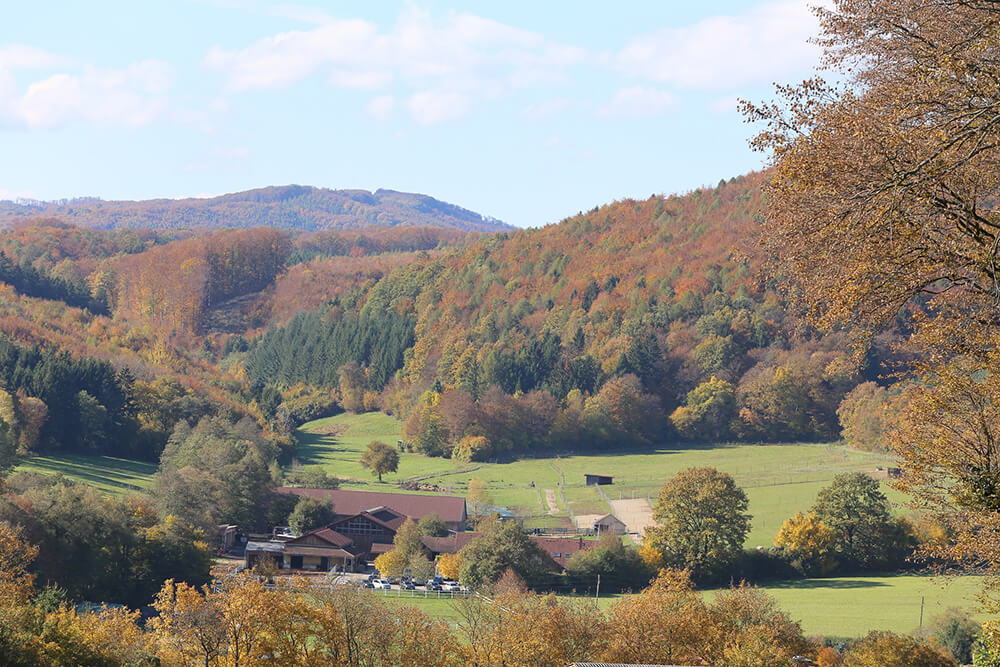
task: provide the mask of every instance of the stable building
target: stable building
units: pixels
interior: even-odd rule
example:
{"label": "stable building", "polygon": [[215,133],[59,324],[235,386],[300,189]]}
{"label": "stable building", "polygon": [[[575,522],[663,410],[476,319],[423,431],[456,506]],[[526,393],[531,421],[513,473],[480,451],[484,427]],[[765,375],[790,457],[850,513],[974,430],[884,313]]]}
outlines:
{"label": "stable building", "polygon": [[387,493],[339,489],[325,489],[290,487],[280,487],[275,490],[279,493],[330,501],[338,518],[351,517],[363,512],[372,511],[378,508],[389,508],[405,517],[418,521],[426,516],[437,514],[451,531],[460,532],[466,531],[467,511],[465,498],[459,496]]}
{"label": "stable building", "polygon": [[596,535],[600,536],[605,534],[624,535],[628,532],[626,524],[612,514],[606,514],[595,520],[593,524],[593,529]]}
{"label": "stable building", "polygon": [[613,485],[613,476],[600,474],[585,474],[586,486],[607,485]]}

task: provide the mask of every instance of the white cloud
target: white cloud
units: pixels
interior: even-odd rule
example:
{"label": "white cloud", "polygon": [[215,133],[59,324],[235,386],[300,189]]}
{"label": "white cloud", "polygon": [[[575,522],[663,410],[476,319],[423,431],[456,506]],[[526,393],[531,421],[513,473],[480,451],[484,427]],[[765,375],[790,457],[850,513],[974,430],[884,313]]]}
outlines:
{"label": "white cloud", "polygon": [[0,118],[10,124],[24,126],[33,129],[50,128],[78,119],[107,125],[118,124],[134,127],[150,122],[165,106],[167,92],[173,80],[173,70],[163,61],[146,61],[133,64],[123,69],[102,69],[86,66],[74,73],[58,72],[32,82],[22,92],[17,90],[11,71],[17,69],[32,69],[61,67],[67,64],[66,60],[35,48],[17,45],[0,48]]}
{"label": "white cloud", "polygon": [[416,93],[409,100],[407,105],[414,119],[418,124],[427,125],[459,118],[465,115],[469,109],[469,99],[463,94],[443,92],[429,92]]}
{"label": "white cloud", "polygon": [[462,115],[478,100],[495,98],[523,88],[555,84],[566,79],[566,69],[586,61],[585,50],[549,41],[542,35],[468,13],[451,13],[438,17],[410,5],[389,29],[381,29],[370,21],[358,19],[331,19],[311,29],[285,32],[256,41],[242,49],[227,50],[217,46],[209,50],[205,63],[224,74],[228,92],[271,89],[288,85],[319,74],[332,86],[383,91],[393,85],[407,90],[411,96],[408,105],[416,120],[425,124]]}
{"label": "white cloud", "polygon": [[654,116],[659,115],[677,105],[677,98],[667,91],[636,86],[618,90],[611,99],[599,108],[598,114],[605,117],[618,118],[632,118]]}
{"label": "white cloud", "polygon": [[739,16],[714,16],[684,28],[667,28],[634,39],[617,55],[617,65],[623,71],[631,75],[680,86],[715,88],[770,82],[810,67],[819,61],[820,48],[806,41],[818,33],[818,20],[805,0],[781,0],[758,6]]}
{"label": "white cloud", "polygon": [[79,74],[60,73],[30,84],[24,94],[13,100],[9,107],[14,118],[31,128],[49,128],[77,119],[83,119],[106,125],[121,124],[132,127],[148,124],[165,106],[165,94],[172,81],[172,70],[166,63],[159,61],[144,61],[120,70],[102,70],[88,66]]}
{"label": "white cloud", "polygon": [[226,51],[217,46],[210,49],[205,60],[210,67],[226,72],[229,90],[267,89],[286,85],[309,76],[325,65],[356,66],[363,64],[377,30],[374,24],[363,19],[334,21],[311,30],[286,32],[262,39],[239,51]]}
{"label": "white cloud", "polygon": [[393,111],[395,104],[395,98],[391,95],[383,95],[373,98],[366,106],[367,112],[373,117],[378,120],[387,120]]}

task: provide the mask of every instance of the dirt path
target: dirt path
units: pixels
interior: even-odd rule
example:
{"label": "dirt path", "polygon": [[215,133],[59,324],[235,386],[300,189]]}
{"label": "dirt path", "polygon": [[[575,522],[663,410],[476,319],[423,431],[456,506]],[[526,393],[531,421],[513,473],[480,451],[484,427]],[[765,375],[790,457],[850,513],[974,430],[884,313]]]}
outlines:
{"label": "dirt path", "polygon": [[646,527],[655,523],[651,506],[644,497],[635,499],[610,500],[614,515],[625,523],[629,532],[641,535]]}
{"label": "dirt path", "polygon": [[576,515],[575,518],[577,527],[581,529],[593,529],[593,525],[595,521],[605,515],[597,514],[587,514],[583,515]]}
{"label": "dirt path", "polygon": [[548,515],[555,515],[559,513],[559,509],[557,504],[555,491],[551,489],[545,489],[545,496],[546,502],[548,506]]}

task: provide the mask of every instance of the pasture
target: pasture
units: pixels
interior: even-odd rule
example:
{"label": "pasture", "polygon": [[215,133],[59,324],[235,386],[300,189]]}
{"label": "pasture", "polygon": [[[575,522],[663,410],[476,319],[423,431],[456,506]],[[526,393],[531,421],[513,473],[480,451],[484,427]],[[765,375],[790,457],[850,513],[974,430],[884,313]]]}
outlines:
{"label": "pasture", "polygon": [[[981,586],[982,578],[978,576],[934,577],[915,574],[889,574],[873,576],[858,576],[780,581],[764,584],[759,587],[775,598],[780,608],[801,625],[806,636],[860,637],[872,630],[885,630],[907,634],[918,628],[921,621],[921,599],[923,599],[923,624],[951,607],[975,611],[975,596]],[[452,623],[461,622],[460,601],[400,596],[395,591],[373,592],[388,603],[417,607],[432,617]],[[606,611],[621,595],[601,596],[597,603]],[[594,598],[577,598],[581,604],[593,603]],[[704,595],[713,597],[718,591],[709,589]]]}
{"label": "pasture", "polygon": [[123,496],[148,489],[152,484],[157,467],[155,463],[105,456],[69,455],[60,456],[36,456],[22,460],[14,469],[18,472],[31,472],[49,475],[60,474],[71,480],[89,484],[112,496]]}
{"label": "pasture", "polygon": [[[347,480],[347,487],[383,491],[398,490],[397,483],[406,479],[417,480],[457,495],[465,495],[470,478],[484,479],[493,504],[506,507],[525,517],[527,527],[551,528],[572,526],[571,516],[608,513],[611,509],[608,501],[623,498],[647,498],[653,501],[660,486],[680,470],[694,466],[712,466],[731,474],[749,495],[753,527],[746,546],[768,545],[783,520],[798,511],[807,511],[819,490],[837,474],[846,471],[869,470],[894,464],[886,455],[856,451],[838,445],[818,444],[735,444],[648,449],[641,451],[594,453],[561,457],[525,458],[503,463],[460,464],[444,459],[403,452],[398,472],[384,475],[381,485],[359,462],[367,443],[376,439],[394,445],[402,437],[401,422],[380,412],[357,415],[343,414],[305,424],[297,431],[298,443],[297,464],[318,465],[331,474]],[[612,474],[615,483],[599,490],[585,485],[584,473]],[[551,515],[545,491],[553,490],[558,511]],[[902,496],[883,484],[888,497],[902,508]]]}

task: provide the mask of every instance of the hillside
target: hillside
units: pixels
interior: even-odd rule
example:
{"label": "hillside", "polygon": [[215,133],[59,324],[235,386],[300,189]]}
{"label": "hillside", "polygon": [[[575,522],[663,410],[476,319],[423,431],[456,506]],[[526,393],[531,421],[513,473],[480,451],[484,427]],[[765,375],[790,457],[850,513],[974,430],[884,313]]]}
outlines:
{"label": "hillside", "polygon": [[[754,243],[766,174],[754,173],[686,194],[613,202],[540,229],[483,235],[450,229],[402,227],[298,233],[266,228],[189,233],[93,230],[51,220],[20,222],[0,236],[16,298],[4,313],[3,332],[22,343],[45,344],[114,362],[147,381],[166,374],[199,393],[246,411],[278,432],[336,409],[386,411],[407,420],[405,437],[418,452],[479,460],[521,450],[611,450],[683,441],[827,441],[841,435],[837,411],[846,394],[861,383],[880,379],[893,358],[891,334],[874,340],[860,367],[852,362],[849,331],[821,337],[804,325],[777,290],[759,278]],[[281,194],[268,189],[254,196],[271,201]],[[882,401],[884,389],[865,394]]]}
{"label": "hillside", "polygon": [[[356,361],[363,372],[359,389],[386,410],[409,419],[405,435],[420,452],[482,459],[515,450],[598,448],[608,450],[676,440],[817,441],[839,437],[838,405],[858,383],[879,379],[893,359],[890,334],[873,342],[860,367],[851,360],[849,331],[822,337],[803,325],[779,292],[759,278],[753,242],[766,174],[754,173],[687,194],[614,202],[540,229],[497,234],[435,256],[420,257],[368,281],[315,280],[318,275],[336,276],[337,258],[313,262],[280,275],[260,306],[265,311],[291,313],[283,303],[290,297],[304,308],[319,308],[253,340],[242,363],[251,380],[286,394],[299,384],[343,391],[343,379],[324,363]],[[389,314],[413,328],[391,340],[371,328],[375,314]],[[398,344],[412,335],[413,347],[404,353],[397,374],[387,373],[387,360],[400,358]]]}
{"label": "hillside", "polygon": [[512,229],[505,223],[425,195],[382,189],[371,192],[363,190],[336,190],[295,185],[267,187],[209,198],[161,199],[142,201],[103,201],[92,197],[56,202],[0,201],[0,225],[8,226],[15,222],[36,218],[56,218],[79,226],[101,229],[209,229],[265,227],[312,231],[370,227],[415,226],[443,227],[469,231],[492,232]]}

